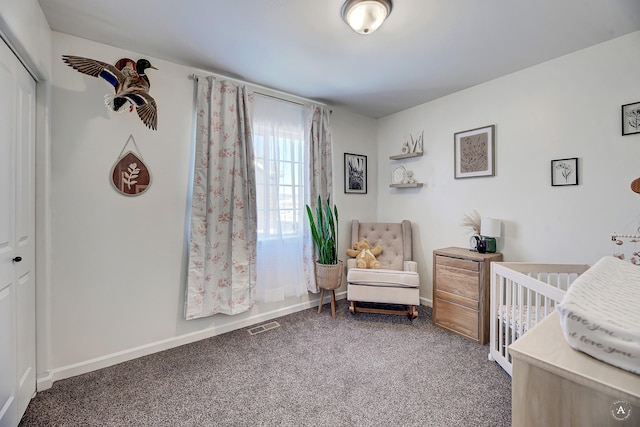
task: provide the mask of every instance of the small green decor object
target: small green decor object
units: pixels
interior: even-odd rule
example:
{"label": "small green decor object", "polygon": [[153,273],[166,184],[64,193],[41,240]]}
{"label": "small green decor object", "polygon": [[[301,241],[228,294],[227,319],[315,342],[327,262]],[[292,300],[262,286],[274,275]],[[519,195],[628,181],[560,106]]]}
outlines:
{"label": "small green decor object", "polygon": [[314,219],[312,211],[309,205],[305,205],[309,219],[312,237],[318,253],[318,263],[323,264],[338,264],[338,253],[337,249],[338,245],[337,233],[338,229],[338,211],[336,206],[331,207],[330,198],[327,196],[326,205],[323,207],[320,196],[318,196],[318,205],[316,208],[316,218]]}
{"label": "small green decor object", "polygon": [[483,237],[483,238],[486,242],[486,252],[489,253],[496,253],[497,250],[496,245],[496,239],[492,237]]}

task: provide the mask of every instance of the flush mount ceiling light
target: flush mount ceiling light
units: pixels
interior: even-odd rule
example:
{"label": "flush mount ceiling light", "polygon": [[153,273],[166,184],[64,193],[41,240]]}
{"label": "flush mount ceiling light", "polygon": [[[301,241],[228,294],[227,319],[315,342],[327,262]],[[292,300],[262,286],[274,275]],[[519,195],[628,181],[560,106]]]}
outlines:
{"label": "flush mount ceiling light", "polygon": [[392,8],[391,0],[348,0],[342,5],[341,14],[346,23],[356,32],[362,34],[368,34],[372,33],[378,29],[391,12]]}

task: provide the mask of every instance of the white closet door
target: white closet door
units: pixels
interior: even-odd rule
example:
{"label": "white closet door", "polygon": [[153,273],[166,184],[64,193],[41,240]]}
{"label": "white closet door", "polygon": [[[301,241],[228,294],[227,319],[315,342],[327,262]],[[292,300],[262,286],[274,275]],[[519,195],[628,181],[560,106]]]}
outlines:
{"label": "white closet door", "polygon": [[35,225],[35,165],[34,161],[35,127],[35,82],[4,42],[0,42],[0,130],[0,427],[17,425],[35,391],[36,383],[35,350],[35,282],[34,278],[35,252],[34,239]]}

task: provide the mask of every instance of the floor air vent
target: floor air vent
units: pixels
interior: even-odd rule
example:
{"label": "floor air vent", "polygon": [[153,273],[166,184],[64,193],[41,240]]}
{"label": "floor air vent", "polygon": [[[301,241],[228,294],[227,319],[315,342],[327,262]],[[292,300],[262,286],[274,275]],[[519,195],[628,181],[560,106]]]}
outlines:
{"label": "floor air vent", "polygon": [[272,329],[280,327],[279,323],[275,321],[274,321],[248,329],[249,334],[251,335],[255,335]]}

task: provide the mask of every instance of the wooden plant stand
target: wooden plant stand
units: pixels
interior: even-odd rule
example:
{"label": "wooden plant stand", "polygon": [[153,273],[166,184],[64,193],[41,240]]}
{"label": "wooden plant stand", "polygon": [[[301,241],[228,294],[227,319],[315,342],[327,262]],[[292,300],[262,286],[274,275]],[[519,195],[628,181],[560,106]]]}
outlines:
{"label": "wooden plant stand", "polygon": [[[331,306],[332,316],[334,320],[336,317],[336,306],[335,291],[334,289],[330,289],[331,297]],[[321,288],[320,298],[320,302],[318,308],[318,313],[320,314],[322,310],[325,288]]]}

